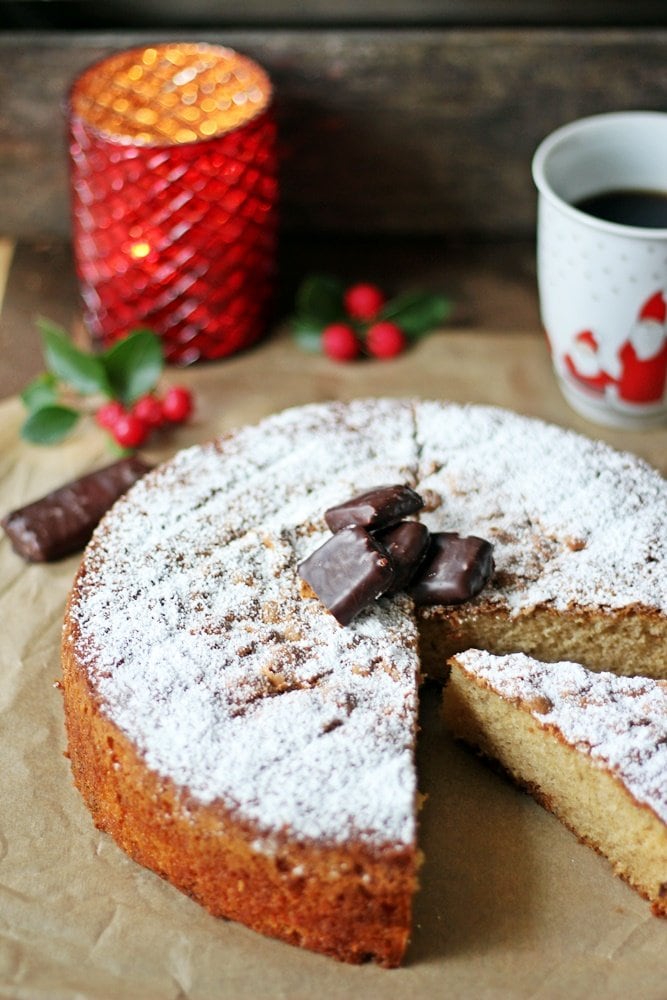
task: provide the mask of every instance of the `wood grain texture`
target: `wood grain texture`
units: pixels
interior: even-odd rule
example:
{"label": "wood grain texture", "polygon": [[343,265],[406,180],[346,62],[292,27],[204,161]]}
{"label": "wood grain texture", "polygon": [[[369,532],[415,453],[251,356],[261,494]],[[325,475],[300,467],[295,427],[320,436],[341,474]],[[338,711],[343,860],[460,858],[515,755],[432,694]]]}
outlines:
{"label": "wood grain texture", "polygon": [[15,247],[14,241],[6,238],[0,238],[0,313],[1,313],[7,282]]}
{"label": "wood grain texture", "polygon": [[247,0],[242,5],[234,0],[190,0],[185,6],[181,0],[51,0],[3,0],[3,11],[7,25],[22,27],[100,28],[116,27],[219,26],[224,27],[256,25],[291,26],[388,24],[397,25],[510,24],[555,25],[591,24],[596,25],[639,25],[667,23],[667,11],[663,0],[559,0],[428,0],[275,0]]}
{"label": "wood grain texture", "polygon": [[1,259],[0,284],[4,281],[6,285],[0,313],[0,398],[20,391],[30,379],[43,370],[41,347],[35,320],[40,316],[46,317],[76,333],[80,325],[77,289],[69,247],[63,244],[42,243],[34,245],[17,245],[12,255]]}
{"label": "wood grain texture", "polygon": [[[490,237],[525,236],[533,232],[535,197],[529,165],[536,144],[556,126],[582,115],[633,108],[662,109],[667,105],[666,29],[396,29],[373,30],[226,30],[197,32],[197,38],[231,45],[262,62],[274,79],[282,149],[282,209],[284,228],[289,231],[368,233],[425,233]],[[0,34],[0,156],[3,166],[0,206],[3,234],[22,237],[67,236],[69,230],[64,101],[71,80],[84,67],[114,50],[176,36],[173,31],[88,33],[22,32]]]}
{"label": "wood grain texture", "polygon": [[[372,396],[418,396],[498,405],[575,429],[641,455],[667,474],[666,428],[633,432],[597,427],[569,409],[556,384],[545,339],[540,333],[534,270],[534,249],[531,243],[472,246],[428,242],[385,241],[382,245],[341,241],[295,241],[282,249],[283,294],[282,313],[259,346],[221,362],[195,365],[186,370],[167,370],[165,382],[184,382],[194,388],[197,399],[195,419],[178,430],[178,447],[201,441],[204,427],[222,431],[255,420],[285,407],[309,402]],[[365,276],[382,281],[391,294],[417,287],[443,291],[455,298],[455,309],[449,321],[395,360],[341,364],[301,350],[294,342],[286,319],[295,282],[313,268],[332,270],[343,278]],[[82,337],[79,305],[68,244],[19,244],[9,274],[0,323],[0,398],[17,393],[43,366],[33,317],[39,312],[66,326],[79,341]],[[169,436],[148,453],[150,461],[162,460],[174,442]],[[92,425],[84,433],[96,435]]]}
{"label": "wood grain texture", "polygon": [[[344,281],[367,280],[377,281],[391,296],[413,290],[429,290],[446,294],[454,302],[450,326],[460,331],[528,332],[535,335],[539,328],[533,244],[527,243],[495,245],[446,243],[442,240],[369,240],[284,238],[279,254],[280,292],[274,327],[280,326],[293,310],[296,288],[306,274],[316,272],[332,273]],[[68,329],[79,343],[86,344],[71,249],[68,243],[41,241],[37,243],[18,243],[12,261],[4,260],[7,288],[0,316],[0,398],[19,392],[26,382],[41,370],[42,358],[35,319],[41,314]],[[302,355],[304,365],[311,359]]]}

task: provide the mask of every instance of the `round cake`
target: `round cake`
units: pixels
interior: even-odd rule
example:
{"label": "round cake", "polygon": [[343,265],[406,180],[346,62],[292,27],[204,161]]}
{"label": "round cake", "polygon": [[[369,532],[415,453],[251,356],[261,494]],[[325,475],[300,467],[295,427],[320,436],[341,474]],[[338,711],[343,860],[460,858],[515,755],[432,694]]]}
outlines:
{"label": "round cake", "polygon": [[[499,409],[415,400],[374,399],[296,407],[206,444],[185,450],[138,482],[105,516],[86,551],[68,602],[63,635],[63,691],[73,777],[97,823],[135,859],[154,870],[213,912],[293,943],[355,963],[370,958],[388,967],[399,964],[409,938],[411,905],[419,863],[414,752],[419,683],[423,672],[442,676],[447,657],[475,645],[499,654],[520,650],[545,660],[573,659],[593,668],[660,677],[667,674],[667,483],[639,459],[561,429]],[[330,535],[323,513],[356,494],[387,483],[406,484],[424,499],[419,518],[432,530],[479,536],[494,545],[495,575],[480,595],[463,605],[416,607],[406,593],[380,597],[343,627],[301,583],[297,567]]]}

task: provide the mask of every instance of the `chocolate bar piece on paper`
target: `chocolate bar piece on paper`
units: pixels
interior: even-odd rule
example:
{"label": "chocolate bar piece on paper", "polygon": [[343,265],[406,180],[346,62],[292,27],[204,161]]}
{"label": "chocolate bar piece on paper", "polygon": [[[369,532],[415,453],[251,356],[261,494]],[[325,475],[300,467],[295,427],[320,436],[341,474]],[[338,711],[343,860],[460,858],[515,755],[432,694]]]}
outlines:
{"label": "chocolate bar piece on paper", "polygon": [[123,493],[150,470],[150,466],[136,456],[130,456],[75,480],[51,492],[40,499],[11,512],[0,522],[16,553],[30,562],[44,562],[57,560],[82,549],[87,543],[103,515]]}

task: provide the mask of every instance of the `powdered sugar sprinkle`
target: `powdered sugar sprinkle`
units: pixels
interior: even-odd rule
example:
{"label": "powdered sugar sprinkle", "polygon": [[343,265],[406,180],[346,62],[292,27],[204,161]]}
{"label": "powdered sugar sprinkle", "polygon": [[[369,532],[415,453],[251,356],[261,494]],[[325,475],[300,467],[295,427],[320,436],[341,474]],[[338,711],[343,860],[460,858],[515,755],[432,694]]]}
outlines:
{"label": "powdered sugar sprinkle", "polygon": [[635,604],[667,611],[667,489],[661,477],[638,460],[566,432],[500,410],[401,400],[362,400],[294,408],[215,442],[183,451],[137,484],[103,520],[86,554],[72,614],[78,630],[77,656],[86,666],[105,713],[133,740],[150,768],[174,781],[202,804],[221,799],[258,828],[258,843],[268,844],[274,831],[336,844],[354,836],[377,844],[414,842],[416,789],[413,758],[419,669],[417,624],[408,598],[383,599],[342,629],[315,599],[301,597],[296,567],[329,534],[322,516],[327,508],[380,483],[405,483],[440,496],[443,503],[422,515],[429,527],[485,536],[496,545],[496,563],[513,582],[495,583],[484,595],[515,612],[541,603],[615,608]]}
{"label": "powdered sugar sprinkle", "polygon": [[524,705],[541,724],[558,731],[570,745],[588,754],[597,762],[612,771],[638,801],[651,807],[658,817],[667,823],[667,682],[638,677],[621,677],[605,672],[591,672],[579,664],[568,662],[542,664],[523,654],[496,656],[484,651],[469,650],[455,657],[469,674],[484,681],[490,688],[507,700]]}

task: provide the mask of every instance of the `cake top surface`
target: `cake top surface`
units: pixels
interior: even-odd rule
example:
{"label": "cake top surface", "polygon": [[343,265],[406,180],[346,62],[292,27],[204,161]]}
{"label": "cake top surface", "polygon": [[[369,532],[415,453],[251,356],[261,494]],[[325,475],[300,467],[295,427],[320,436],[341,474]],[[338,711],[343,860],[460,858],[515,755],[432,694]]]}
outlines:
{"label": "cake top surface", "polygon": [[371,413],[366,407],[334,408],[276,417],[261,429],[247,428],[225,440],[186,451],[145,479],[103,521],[85,558],[72,612],[78,631],[77,655],[86,666],[105,713],[134,741],[149,767],[185,787],[198,802],[209,803],[219,798],[258,830],[257,848],[270,850],[272,832],[334,843],[352,838],[379,843],[413,843],[415,832],[414,732],[417,701],[416,627],[405,599],[383,600],[343,629],[315,598],[301,598],[296,568],[303,554],[330,535],[321,515],[334,501],[370,483],[410,480],[414,473],[408,462],[414,455],[409,407],[381,404]]}
{"label": "cake top surface", "polygon": [[425,401],[416,408],[420,457],[418,490],[433,489],[443,497],[443,504],[422,519],[433,530],[452,530],[479,535],[494,543],[497,572],[494,586],[484,596],[507,605],[515,614],[543,603],[561,611],[571,607],[615,609],[636,605],[667,612],[667,484],[660,474],[636,457],[561,428],[491,407],[449,406]]}
{"label": "cake top surface", "polygon": [[507,700],[520,705],[531,713],[540,724],[556,731],[572,746],[589,754],[593,760],[613,771],[636,800],[650,807],[663,821],[667,823],[667,682],[640,677],[622,677],[606,672],[592,672],[578,664],[569,662],[541,663],[523,654],[495,655],[479,650],[469,650],[454,657],[465,670]]}
{"label": "cake top surface", "polygon": [[642,462],[571,433],[494,408],[378,398],[290,409],[211,443],[187,449],[137,483],[102,521],[85,555],[71,605],[78,660],[85,666],[105,714],[134,741],[149,767],[184,787],[203,804],[221,798],[260,829],[339,843],[353,836],[376,843],[412,843],[415,831],[414,733],[418,678],[417,623],[407,597],[383,598],[343,629],[315,598],[302,598],[296,568],[329,534],[323,515],[328,508],[378,484],[407,483],[429,499],[423,519],[431,529],[479,535],[494,542],[497,577],[481,596],[516,612],[540,604],[610,608],[634,605],[667,610],[667,488],[663,479]]}

